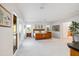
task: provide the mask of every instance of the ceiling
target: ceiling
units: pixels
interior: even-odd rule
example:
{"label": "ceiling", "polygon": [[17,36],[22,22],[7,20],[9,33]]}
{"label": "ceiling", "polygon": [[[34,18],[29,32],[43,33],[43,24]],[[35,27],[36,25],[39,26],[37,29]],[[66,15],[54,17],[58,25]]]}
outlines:
{"label": "ceiling", "polygon": [[73,17],[74,16],[79,15],[79,4],[77,3],[18,3],[14,5],[16,5],[16,6],[19,10],[23,16],[25,21],[28,22],[38,22],[36,21],[40,22],[38,21],[44,21],[51,22],[52,21],[63,20],[67,18]]}

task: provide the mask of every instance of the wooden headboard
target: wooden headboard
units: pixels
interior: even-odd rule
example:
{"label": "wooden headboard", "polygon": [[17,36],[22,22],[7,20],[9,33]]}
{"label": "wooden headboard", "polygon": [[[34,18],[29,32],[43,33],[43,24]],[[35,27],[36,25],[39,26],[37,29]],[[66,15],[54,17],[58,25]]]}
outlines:
{"label": "wooden headboard", "polygon": [[46,29],[33,29],[33,31],[44,31]]}

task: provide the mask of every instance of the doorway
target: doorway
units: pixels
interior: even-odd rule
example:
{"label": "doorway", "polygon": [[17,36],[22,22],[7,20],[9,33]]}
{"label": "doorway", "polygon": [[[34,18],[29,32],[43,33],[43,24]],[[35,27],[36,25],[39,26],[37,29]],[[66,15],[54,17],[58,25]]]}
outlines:
{"label": "doorway", "polygon": [[69,41],[71,44],[72,40],[72,36],[70,34],[69,26],[71,25],[71,21],[67,22],[62,23],[62,39],[66,39],[68,43]]}
{"label": "doorway", "polygon": [[17,37],[17,16],[13,15],[13,38],[14,36],[13,43],[13,55],[17,49],[17,44],[18,44],[17,40],[18,42]]}
{"label": "doorway", "polygon": [[31,38],[32,36],[32,30],[33,32],[32,27],[31,25],[26,25],[26,37],[27,37]]}

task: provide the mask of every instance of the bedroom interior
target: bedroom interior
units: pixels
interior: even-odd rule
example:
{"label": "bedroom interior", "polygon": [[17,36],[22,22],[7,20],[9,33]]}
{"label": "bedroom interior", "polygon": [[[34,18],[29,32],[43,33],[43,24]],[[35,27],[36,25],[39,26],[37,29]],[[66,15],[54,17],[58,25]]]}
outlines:
{"label": "bedroom interior", "polygon": [[[73,42],[73,36],[74,32],[73,34],[69,29],[69,27],[72,23],[72,21],[79,22],[79,4],[74,3],[70,4],[70,3],[65,4],[64,2],[64,4],[60,3],[15,3],[11,4],[5,3],[1,3],[0,10],[0,47],[1,47],[0,51],[0,55],[15,56],[23,56],[21,55],[29,56],[27,55],[32,56],[79,56],[79,42],[78,40],[75,44],[75,42]],[[5,9],[6,9],[12,14],[8,14]],[[5,7],[2,10],[1,6]],[[11,16],[12,16],[12,18],[8,18]],[[75,39],[77,38],[76,36]],[[76,34],[78,34],[77,32]],[[3,48],[2,46],[3,44]],[[9,26],[11,27],[8,27]]]}

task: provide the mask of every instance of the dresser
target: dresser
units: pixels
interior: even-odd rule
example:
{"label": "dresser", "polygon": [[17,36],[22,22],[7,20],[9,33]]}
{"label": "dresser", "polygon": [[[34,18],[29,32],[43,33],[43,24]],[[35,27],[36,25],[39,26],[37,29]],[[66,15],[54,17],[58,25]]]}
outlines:
{"label": "dresser", "polygon": [[52,33],[50,32],[45,32],[47,33],[42,34],[44,33],[36,33],[35,35],[35,39],[38,40],[50,39],[51,39]]}

